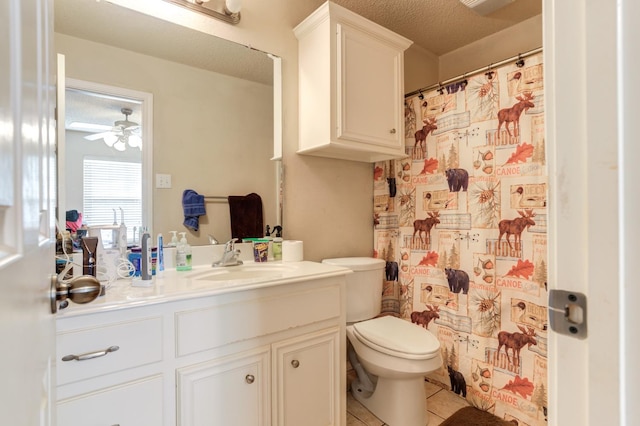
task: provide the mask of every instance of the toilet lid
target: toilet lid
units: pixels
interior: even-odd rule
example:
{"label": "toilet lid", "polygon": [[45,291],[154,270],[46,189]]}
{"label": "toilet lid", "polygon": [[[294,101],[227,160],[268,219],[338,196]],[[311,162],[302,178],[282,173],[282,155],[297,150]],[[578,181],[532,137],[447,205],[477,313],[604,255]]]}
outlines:
{"label": "toilet lid", "polygon": [[354,333],[359,340],[368,346],[379,351],[391,355],[411,359],[427,359],[436,355],[440,348],[440,343],[434,335],[422,327],[404,320],[391,316],[385,316],[353,324]]}

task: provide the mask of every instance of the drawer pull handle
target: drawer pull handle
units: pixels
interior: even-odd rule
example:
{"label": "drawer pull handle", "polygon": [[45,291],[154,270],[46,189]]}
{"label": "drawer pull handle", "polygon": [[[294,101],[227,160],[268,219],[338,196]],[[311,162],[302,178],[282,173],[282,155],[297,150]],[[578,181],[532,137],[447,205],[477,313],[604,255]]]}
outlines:
{"label": "drawer pull handle", "polygon": [[245,377],[245,379],[246,383],[251,384],[255,381],[255,377],[253,375],[249,374]]}
{"label": "drawer pull handle", "polygon": [[119,350],[119,346],[111,346],[111,347],[101,350],[87,353],[79,355],[74,355],[72,354],[62,357],[62,361],[71,361],[75,360],[80,361],[87,360],[104,356],[111,352],[115,352],[115,351]]}
{"label": "drawer pull handle", "polygon": [[293,368],[298,368],[300,364],[301,363],[297,360],[295,359],[291,361],[291,366],[292,364]]}
{"label": "drawer pull handle", "polygon": [[396,133],[396,129],[394,128],[393,127],[390,131],[390,134],[394,134]]}

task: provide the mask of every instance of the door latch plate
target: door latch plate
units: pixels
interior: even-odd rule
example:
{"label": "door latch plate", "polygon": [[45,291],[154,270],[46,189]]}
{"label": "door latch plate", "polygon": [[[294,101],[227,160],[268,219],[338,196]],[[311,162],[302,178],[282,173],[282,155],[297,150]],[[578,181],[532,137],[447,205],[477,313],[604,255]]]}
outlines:
{"label": "door latch plate", "polygon": [[581,339],[587,338],[587,300],[584,294],[576,292],[561,290],[549,290],[549,309],[550,325],[551,329],[557,333],[575,337]]}

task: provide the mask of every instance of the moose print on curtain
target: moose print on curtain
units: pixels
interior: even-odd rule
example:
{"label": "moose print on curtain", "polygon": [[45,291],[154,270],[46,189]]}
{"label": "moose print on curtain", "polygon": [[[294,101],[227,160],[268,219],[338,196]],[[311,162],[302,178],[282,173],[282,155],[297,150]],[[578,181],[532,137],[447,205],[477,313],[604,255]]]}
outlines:
{"label": "moose print on curtain", "polygon": [[[399,316],[431,331],[440,341],[444,363],[441,369],[428,378],[455,392],[475,406],[522,425],[546,425],[547,413],[547,285],[547,179],[545,162],[543,69],[542,53],[526,58],[524,66],[511,64],[469,77],[465,81],[405,99],[405,142],[407,159],[376,163],[374,177],[375,255],[398,269],[397,279],[386,281],[382,312]],[[396,179],[397,192],[391,195],[387,181],[390,175]]]}

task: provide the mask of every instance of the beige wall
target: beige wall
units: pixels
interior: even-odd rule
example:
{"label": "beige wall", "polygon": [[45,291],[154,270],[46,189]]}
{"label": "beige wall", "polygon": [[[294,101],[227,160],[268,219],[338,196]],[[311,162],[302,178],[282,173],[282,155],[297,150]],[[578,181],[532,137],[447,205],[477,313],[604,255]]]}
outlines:
{"label": "beige wall", "polygon": [[438,80],[439,64],[439,58],[434,54],[421,47],[414,44],[405,51],[404,60],[404,73],[405,79],[404,83],[405,93],[410,93],[432,84]]}
{"label": "beige wall", "polygon": [[[454,78],[466,72],[472,71],[520,54],[537,48],[542,47],[542,15],[538,15],[523,22],[472,43],[449,53],[439,56],[439,82],[450,78]],[[433,81],[428,84],[438,83]]]}
{"label": "beige wall", "polygon": [[[276,225],[276,163],[269,160],[272,156],[273,114],[273,92],[272,87],[211,72],[56,33],[56,51],[65,55],[67,77],[152,93],[154,122],[153,137],[153,172],[172,174],[172,189],[154,189],[153,233],[162,232],[167,238],[170,230],[185,231],[181,199],[184,189],[195,189],[199,194],[227,196],[256,192],[263,197],[265,224]],[[227,203],[206,203],[207,215],[201,218],[199,232],[188,231],[187,238],[191,244],[208,244],[208,233],[223,241],[230,238],[229,207]]]}

